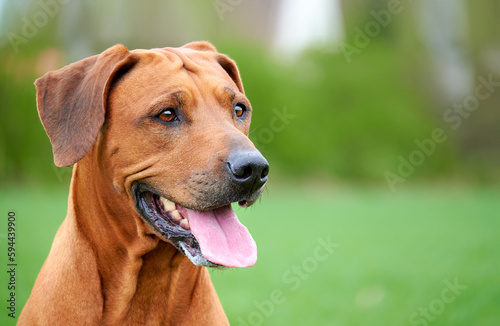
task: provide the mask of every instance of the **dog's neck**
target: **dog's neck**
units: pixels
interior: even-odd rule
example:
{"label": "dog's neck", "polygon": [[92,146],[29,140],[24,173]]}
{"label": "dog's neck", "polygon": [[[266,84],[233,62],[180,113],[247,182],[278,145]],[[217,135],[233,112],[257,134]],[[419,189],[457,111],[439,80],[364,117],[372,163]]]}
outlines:
{"label": "dog's neck", "polygon": [[[74,166],[70,195],[68,217],[73,217],[75,221],[74,225],[86,238],[93,250],[100,279],[103,302],[102,313],[102,325],[151,324],[164,324],[167,319],[173,323],[203,316],[199,323],[209,325],[211,317],[218,321],[227,320],[212,284],[207,269],[203,267],[195,266],[171,244],[162,241],[157,237],[151,234],[146,224],[137,214],[129,196],[116,190],[109,181],[108,177],[96,171],[97,167],[92,165],[85,158]],[[80,202],[81,198],[85,198],[86,202]],[[81,196],[86,193],[93,195]]]}

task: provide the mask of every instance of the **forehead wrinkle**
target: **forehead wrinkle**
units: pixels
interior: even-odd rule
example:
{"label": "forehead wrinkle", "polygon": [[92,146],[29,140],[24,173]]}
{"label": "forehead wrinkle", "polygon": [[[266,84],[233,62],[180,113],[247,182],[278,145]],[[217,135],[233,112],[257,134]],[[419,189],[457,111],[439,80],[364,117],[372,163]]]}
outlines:
{"label": "forehead wrinkle", "polygon": [[218,100],[219,104],[226,104],[233,101],[240,94],[230,84],[220,85],[220,77],[226,77],[221,75],[218,64],[214,65],[216,63],[214,53],[206,53],[202,51],[197,51],[189,49],[163,48],[158,48],[153,51],[163,57],[168,59],[169,65],[175,65],[174,70],[181,73],[178,77],[179,83],[183,80],[188,83],[183,84],[189,88],[183,92],[177,92],[175,99],[182,104],[198,106],[208,106],[207,90],[210,94],[215,91],[221,95]]}
{"label": "forehead wrinkle", "polygon": [[155,49],[150,50],[157,54],[161,56],[162,58],[166,58],[172,66],[178,70],[182,68],[184,64],[183,60],[177,54],[172,51],[166,51],[166,49],[155,48],[157,49]]}
{"label": "forehead wrinkle", "polygon": [[165,48],[166,52],[169,52],[175,54],[182,63],[182,67],[189,71],[190,72],[197,73],[201,70],[202,66],[193,60],[185,53],[184,52],[186,51],[180,51],[179,49],[171,48]]}

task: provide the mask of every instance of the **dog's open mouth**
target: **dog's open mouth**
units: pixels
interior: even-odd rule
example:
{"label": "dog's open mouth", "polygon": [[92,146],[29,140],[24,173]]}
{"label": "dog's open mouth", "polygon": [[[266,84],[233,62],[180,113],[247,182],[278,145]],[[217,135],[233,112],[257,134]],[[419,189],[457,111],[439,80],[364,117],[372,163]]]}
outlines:
{"label": "dog's open mouth", "polygon": [[199,211],[186,208],[169,200],[162,196],[141,187],[136,187],[135,192],[136,205],[144,220],[154,228],[165,240],[170,242],[186,255],[195,265],[220,268],[227,267],[248,267],[255,264],[257,257],[257,251],[255,242],[245,226],[240,223],[230,204],[215,209]]}

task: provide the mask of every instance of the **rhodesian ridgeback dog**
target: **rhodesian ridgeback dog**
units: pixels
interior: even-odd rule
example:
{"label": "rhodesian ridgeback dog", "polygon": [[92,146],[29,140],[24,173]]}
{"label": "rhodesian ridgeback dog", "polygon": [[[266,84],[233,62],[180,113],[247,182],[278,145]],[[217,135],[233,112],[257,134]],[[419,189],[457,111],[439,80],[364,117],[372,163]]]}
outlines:
{"label": "rhodesian ridgeback dog", "polygon": [[38,276],[31,294],[19,318],[19,325],[226,325],[228,321],[210,279],[207,267],[223,268],[252,266],[257,260],[256,244],[245,226],[240,223],[231,206],[235,202],[246,208],[257,200],[265,185],[269,169],[268,163],[248,138],[251,110],[235,63],[206,42],[194,42],[182,47],[128,51],[123,45],[116,45],[99,54],[47,73],[36,81],[38,112],[52,145],[55,164],[60,167],[74,165],[69,195],[67,216],[58,231],[49,254]]}

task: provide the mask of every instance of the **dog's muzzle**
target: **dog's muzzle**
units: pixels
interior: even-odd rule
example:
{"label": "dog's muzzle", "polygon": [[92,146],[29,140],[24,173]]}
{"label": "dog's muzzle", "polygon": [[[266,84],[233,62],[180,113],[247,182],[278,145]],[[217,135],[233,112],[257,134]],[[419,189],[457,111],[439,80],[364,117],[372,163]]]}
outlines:
{"label": "dog's muzzle", "polygon": [[[258,151],[238,151],[230,153],[225,163],[224,180],[219,183],[206,182],[199,182],[207,179],[190,179],[195,185],[205,185],[191,192],[193,197],[191,202],[180,204],[166,198],[162,193],[145,183],[139,182],[133,186],[133,190],[137,209],[144,220],[153,227],[162,239],[171,243],[187,256],[196,265],[219,268],[230,267],[246,267],[251,266],[256,262],[257,256],[256,244],[245,226],[241,224],[231,206],[232,202],[238,202],[240,206],[247,207],[253,204],[259,197],[265,185],[269,171],[268,161]],[[209,173],[197,174],[208,177]]]}

